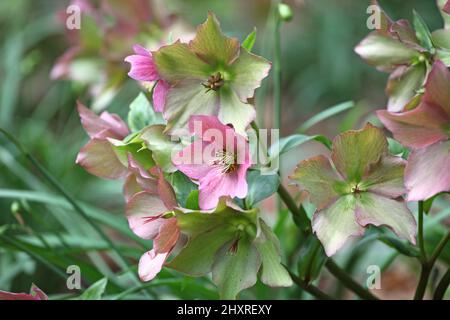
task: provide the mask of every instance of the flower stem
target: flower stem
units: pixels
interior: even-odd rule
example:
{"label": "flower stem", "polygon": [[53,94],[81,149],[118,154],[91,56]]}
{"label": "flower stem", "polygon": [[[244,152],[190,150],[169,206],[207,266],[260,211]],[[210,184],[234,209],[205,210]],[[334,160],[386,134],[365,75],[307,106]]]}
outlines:
{"label": "flower stem", "polygon": [[[54,188],[70,203],[75,211],[90,225],[91,225],[98,234],[108,245],[111,250],[116,254],[123,269],[129,269],[129,265],[127,263],[125,258],[114,244],[99,226],[92,220],[90,218],[84,210],[80,207],[76,201],[55,178],[51,174],[47,169],[42,166],[33,155],[28,152],[14,136],[7,131],[0,127],[0,132],[12,143],[16,146],[17,149],[21,152],[23,156],[27,158],[33,165]],[[140,282],[136,275],[132,272],[133,280],[136,284],[140,284]]]}
{"label": "flower stem", "polygon": [[319,289],[319,288],[302,280],[296,275],[294,274],[286,268],[295,284],[297,284],[300,288],[309,293],[318,299],[323,300],[333,300],[333,298]]}
{"label": "flower stem", "polygon": [[300,224],[302,232],[306,235],[311,233],[311,226],[305,210],[304,210],[303,206],[298,207],[297,205],[284,186],[281,183],[277,192],[282,200],[285,204],[289,210]]}
{"label": "flower stem", "polygon": [[371,300],[378,300],[378,298],[371,293],[366,289],[359,284],[340,268],[332,259],[328,259],[325,265],[330,272],[337,278],[348,288],[360,297],[364,299]]}
{"label": "flower stem", "polygon": [[437,287],[433,296],[433,300],[442,300],[444,296],[446,291],[450,284],[450,268],[449,268],[444,275],[440,281]]}
{"label": "flower stem", "polygon": [[425,250],[423,232],[423,216],[424,212],[423,207],[423,201],[419,201],[418,204],[418,239],[420,251],[421,260],[424,262],[427,261],[427,255]]}

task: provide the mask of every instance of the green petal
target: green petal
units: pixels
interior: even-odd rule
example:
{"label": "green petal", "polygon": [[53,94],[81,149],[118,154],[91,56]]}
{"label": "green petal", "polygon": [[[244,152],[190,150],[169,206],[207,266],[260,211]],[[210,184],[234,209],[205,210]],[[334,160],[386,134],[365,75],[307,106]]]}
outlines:
{"label": "green petal", "polygon": [[368,63],[377,67],[382,70],[388,71],[391,70],[397,66],[411,63],[413,59],[419,57],[419,52],[410,48],[403,43],[386,36],[381,35],[375,32],[373,32],[366,37],[354,50]]}
{"label": "green petal", "polygon": [[439,29],[441,30],[437,30],[432,33],[433,42],[437,47],[445,49],[450,50],[450,30],[448,29]]}
{"label": "green petal", "polygon": [[339,196],[334,187],[340,179],[331,165],[329,160],[324,156],[320,155],[301,162],[297,167],[294,173],[290,178],[294,180],[302,190],[306,190],[309,194],[310,200],[319,210],[325,207]]}
{"label": "green petal", "polygon": [[195,80],[183,80],[178,83],[174,87],[170,89],[166,97],[166,103],[164,111],[164,117],[168,121],[165,132],[172,135],[177,133],[180,129],[187,128],[189,119],[191,115],[217,115],[217,110],[219,103],[219,97],[218,93],[212,90],[208,91],[202,86],[201,81]]}
{"label": "green petal", "polygon": [[171,140],[170,136],[164,134],[165,126],[163,125],[154,125],[146,128],[141,132],[140,137],[145,143],[148,148],[152,151],[152,155],[154,160],[159,167],[161,167],[164,172],[174,172],[178,169],[173,165],[171,158],[172,154],[179,148],[180,144]]}
{"label": "green petal", "polygon": [[312,224],[313,230],[323,245],[327,256],[332,256],[342,247],[349,237],[363,235],[364,229],[356,221],[355,214],[356,198],[352,195],[348,195],[338,199],[335,203],[324,209],[315,213],[313,219]]}
{"label": "green petal", "polygon": [[356,210],[356,218],[358,223],[363,226],[370,224],[377,226],[385,225],[392,229],[399,237],[409,240],[411,243],[415,244],[416,224],[415,220],[404,201],[397,201],[369,192],[361,193],[357,201]]}
{"label": "green petal", "polygon": [[189,45],[193,52],[199,56],[203,60],[216,67],[221,66],[226,66],[236,59],[239,53],[239,43],[238,39],[226,37],[222,32],[218,21],[213,13],[209,12],[207,20],[197,28],[197,33],[195,38],[191,41]]}
{"label": "green petal", "polygon": [[256,115],[255,109],[252,104],[243,103],[239,98],[235,92],[231,89],[224,86],[220,90],[220,107],[218,117],[221,122],[225,124],[232,124],[234,128],[237,133],[243,136],[247,136],[246,129],[250,123],[254,120]]}
{"label": "green petal", "polygon": [[233,245],[233,241],[226,244],[217,252],[214,264],[212,270],[212,278],[214,283],[218,286],[221,299],[235,299],[239,292],[254,285],[257,280],[257,270],[260,268],[261,260],[255,247],[251,244],[251,240],[247,238],[241,238],[237,243],[237,249],[235,253],[230,249]]}
{"label": "green petal", "polygon": [[269,61],[261,57],[248,52],[245,48],[241,48],[239,58],[230,66],[230,72],[232,76],[231,87],[237,94],[242,102],[246,102],[248,98],[254,97],[254,91],[261,86],[261,81],[268,75],[271,65]]}
{"label": "green petal", "polygon": [[209,75],[212,74],[212,70],[210,66],[191,51],[188,45],[178,41],[173,44],[161,47],[158,51],[153,52],[153,59],[156,65],[159,74],[163,80],[172,84],[176,81],[187,79],[191,79],[206,80]]}
{"label": "green petal", "polygon": [[363,129],[359,130],[345,132],[336,137],[333,142],[332,153],[332,160],[338,171],[345,177],[348,182],[355,183],[360,182],[364,174],[369,171],[370,166],[378,162],[383,155],[387,154],[388,148],[388,144],[386,138],[380,129],[368,123]]}
{"label": "green petal", "polygon": [[261,275],[260,274],[261,281],[267,285],[274,287],[288,287],[292,285],[292,280],[289,274],[281,263],[281,253],[279,241],[272,231],[263,220],[260,220],[261,233],[255,241],[256,248],[257,248],[262,260],[262,264]]}

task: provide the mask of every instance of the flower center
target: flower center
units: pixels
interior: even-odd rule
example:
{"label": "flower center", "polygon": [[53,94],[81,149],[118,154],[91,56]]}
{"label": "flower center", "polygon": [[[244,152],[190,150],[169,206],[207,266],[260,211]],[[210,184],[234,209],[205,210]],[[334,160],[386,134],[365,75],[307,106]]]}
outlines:
{"label": "flower center", "polygon": [[235,153],[231,153],[224,150],[220,150],[216,152],[215,156],[216,160],[214,160],[213,164],[221,167],[221,172],[224,173],[231,173],[235,171],[236,171],[237,167],[236,158],[234,154]]}
{"label": "flower center", "polygon": [[211,90],[217,91],[218,90],[225,84],[224,79],[221,73],[219,72],[216,73],[210,76],[206,82],[202,83],[203,86],[207,89],[206,92],[208,92]]}
{"label": "flower center", "polygon": [[355,186],[351,187],[350,193],[351,192],[353,194],[359,194],[359,193],[363,192],[363,189],[362,191],[357,183]]}

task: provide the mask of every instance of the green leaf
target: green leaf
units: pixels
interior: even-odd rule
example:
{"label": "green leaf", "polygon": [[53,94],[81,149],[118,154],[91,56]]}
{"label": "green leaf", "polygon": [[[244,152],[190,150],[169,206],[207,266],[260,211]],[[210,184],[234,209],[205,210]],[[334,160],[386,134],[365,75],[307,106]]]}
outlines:
{"label": "green leaf", "polygon": [[164,120],[160,113],[156,113],[144,93],[140,92],[130,105],[130,110],[128,114],[128,123],[129,127],[132,132],[137,132],[146,127],[153,124],[164,124]]}
{"label": "green leaf", "polygon": [[212,271],[213,282],[218,286],[221,299],[235,299],[239,292],[254,285],[257,280],[257,271],[262,263],[255,247],[251,244],[251,240],[246,237],[238,239],[236,252],[230,249],[234,245],[232,242],[226,244],[217,252]]}
{"label": "green leaf", "polygon": [[200,210],[199,203],[199,191],[197,190],[192,190],[186,200],[186,206],[184,206],[188,209],[195,210]]}
{"label": "green leaf", "polygon": [[86,289],[82,295],[80,295],[79,300],[100,300],[104,293],[108,282],[108,278],[104,278],[96,282],[87,289]]}
{"label": "green leaf", "polygon": [[413,13],[414,16],[413,21],[414,28],[416,32],[416,35],[420,42],[423,47],[429,50],[433,49],[434,47],[432,39],[431,33],[423,18],[414,10]]}
{"label": "green leaf", "polygon": [[299,277],[307,281],[313,281],[319,277],[321,270],[327,259],[327,257],[318,239],[311,235],[306,239],[299,253],[300,258],[298,264],[298,269]]}
{"label": "green leaf", "polygon": [[251,207],[261,201],[270,196],[276,192],[280,183],[280,180],[278,174],[262,175],[259,170],[252,170],[247,172],[248,193],[246,198],[245,203],[247,207]]}
{"label": "green leaf", "polygon": [[384,235],[383,235],[378,238],[381,242],[382,242],[398,251],[403,254],[412,257],[417,257],[421,254],[420,253],[418,249],[407,242],[406,241],[402,241],[396,238]]}
{"label": "green leaf", "polygon": [[424,201],[423,205],[423,209],[426,214],[428,214],[430,212],[432,205],[434,201],[440,194],[437,194],[432,197]]}
{"label": "green leaf", "polygon": [[246,38],[242,43],[242,47],[246,49],[247,51],[251,52],[253,47],[256,40],[256,37],[257,31],[255,27],[254,29]]}
{"label": "green leaf", "polygon": [[332,142],[326,137],[321,135],[317,135],[311,136],[300,134],[295,134],[290,136],[279,139],[279,141],[271,146],[268,152],[271,160],[275,159],[281,155],[302,144],[314,140],[319,142],[324,145],[329,149],[331,149]]}
{"label": "green leaf", "polygon": [[173,188],[175,192],[178,203],[183,207],[186,207],[187,198],[193,190],[197,190],[198,188],[196,184],[192,182],[189,178],[180,171],[176,171],[176,172],[169,174],[168,179]]}
{"label": "green leaf", "polygon": [[281,253],[279,241],[272,231],[261,218],[260,220],[261,232],[255,243],[262,260],[261,281],[269,286],[280,287],[287,287],[292,285],[292,280],[289,274],[281,263]]}
{"label": "green leaf", "polygon": [[388,142],[389,153],[396,156],[400,156],[405,159],[408,157],[409,153],[409,149],[405,147],[400,143],[397,141],[389,137],[387,138]]}
{"label": "green leaf", "polygon": [[180,146],[179,142],[172,141],[169,135],[164,135],[165,125],[153,125],[144,129],[140,135],[140,137],[145,143],[147,147],[151,150],[153,158],[157,165],[161,167],[164,172],[174,172],[177,170],[172,161],[172,154],[174,154]]}
{"label": "green leaf", "polygon": [[354,107],[355,103],[352,101],[347,101],[334,106],[327,109],[315,115],[308,120],[303,123],[298,129],[298,132],[304,132],[308,130],[310,128],[318,123],[327,119],[335,115],[350,109]]}

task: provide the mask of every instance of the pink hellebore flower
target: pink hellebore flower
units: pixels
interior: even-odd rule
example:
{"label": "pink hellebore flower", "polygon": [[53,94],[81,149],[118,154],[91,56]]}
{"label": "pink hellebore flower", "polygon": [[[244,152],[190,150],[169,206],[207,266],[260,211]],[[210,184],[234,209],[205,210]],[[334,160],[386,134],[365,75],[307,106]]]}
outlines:
{"label": "pink hellebore flower", "polygon": [[436,61],[428,78],[425,88],[425,93],[419,106],[411,111],[400,113],[393,113],[383,110],[377,112],[378,116],[382,122],[393,134],[395,138],[405,145],[413,149],[409,157],[405,172],[405,184],[408,190],[408,201],[425,200],[440,192],[450,191],[450,73],[441,61]]}
{"label": "pink hellebore flower", "polygon": [[87,171],[92,174],[103,178],[114,179],[124,177],[128,172],[127,168],[119,160],[113,146],[112,141],[123,140],[129,133],[128,127],[119,116],[104,111],[99,117],[92,111],[79,102],[77,106],[83,127],[90,137],[90,141],[81,149],[77,156],[76,163],[83,167]]}
{"label": "pink hellebore flower", "polygon": [[160,79],[160,77],[153,60],[151,52],[139,45],[135,45],[133,49],[136,54],[125,57],[125,61],[131,64],[131,69],[128,75],[133,79],[140,81],[149,82],[154,81],[158,81],[153,91],[153,102],[155,111],[159,112],[163,112],[164,108],[165,100],[167,92],[170,87],[168,83]]}
{"label": "pink hellebore flower", "polygon": [[222,124],[216,116],[191,116],[189,120],[189,131],[200,138],[174,156],[172,160],[176,167],[190,178],[199,183],[199,205],[201,209],[206,210],[214,208],[217,206],[220,197],[225,196],[243,198],[247,195],[248,187],[246,180],[246,172],[251,165],[248,142],[245,138],[236,133],[232,127]]}
{"label": "pink hellebore flower", "polygon": [[[141,258],[139,262],[139,276],[142,281],[150,281],[159,273],[163,265],[178,241],[180,233],[173,211],[177,206],[176,198],[173,190],[169,183],[164,179],[162,172],[158,172],[159,176],[157,179],[156,190],[151,190],[152,187],[146,188],[130,197],[127,203],[126,213],[130,227],[135,234],[144,239],[153,239],[153,249],[145,253]],[[150,177],[141,169],[136,169],[144,175],[137,173],[138,181],[146,180],[151,186]],[[136,163],[131,165],[137,165]]]}
{"label": "pink hellebore flower", "polygon": [[40,289],[35,285],[33,284],[30,290],[30,294],[22,293],[15,293],[3,291],[0,290],[0,300],[48,300],[48,298],[46,294]]}
{"label": "pink hellebore flower", "polygon": [[443,11],[447,13],[448,14],[450,14],[450,0],[448,0],[443,9]]}

